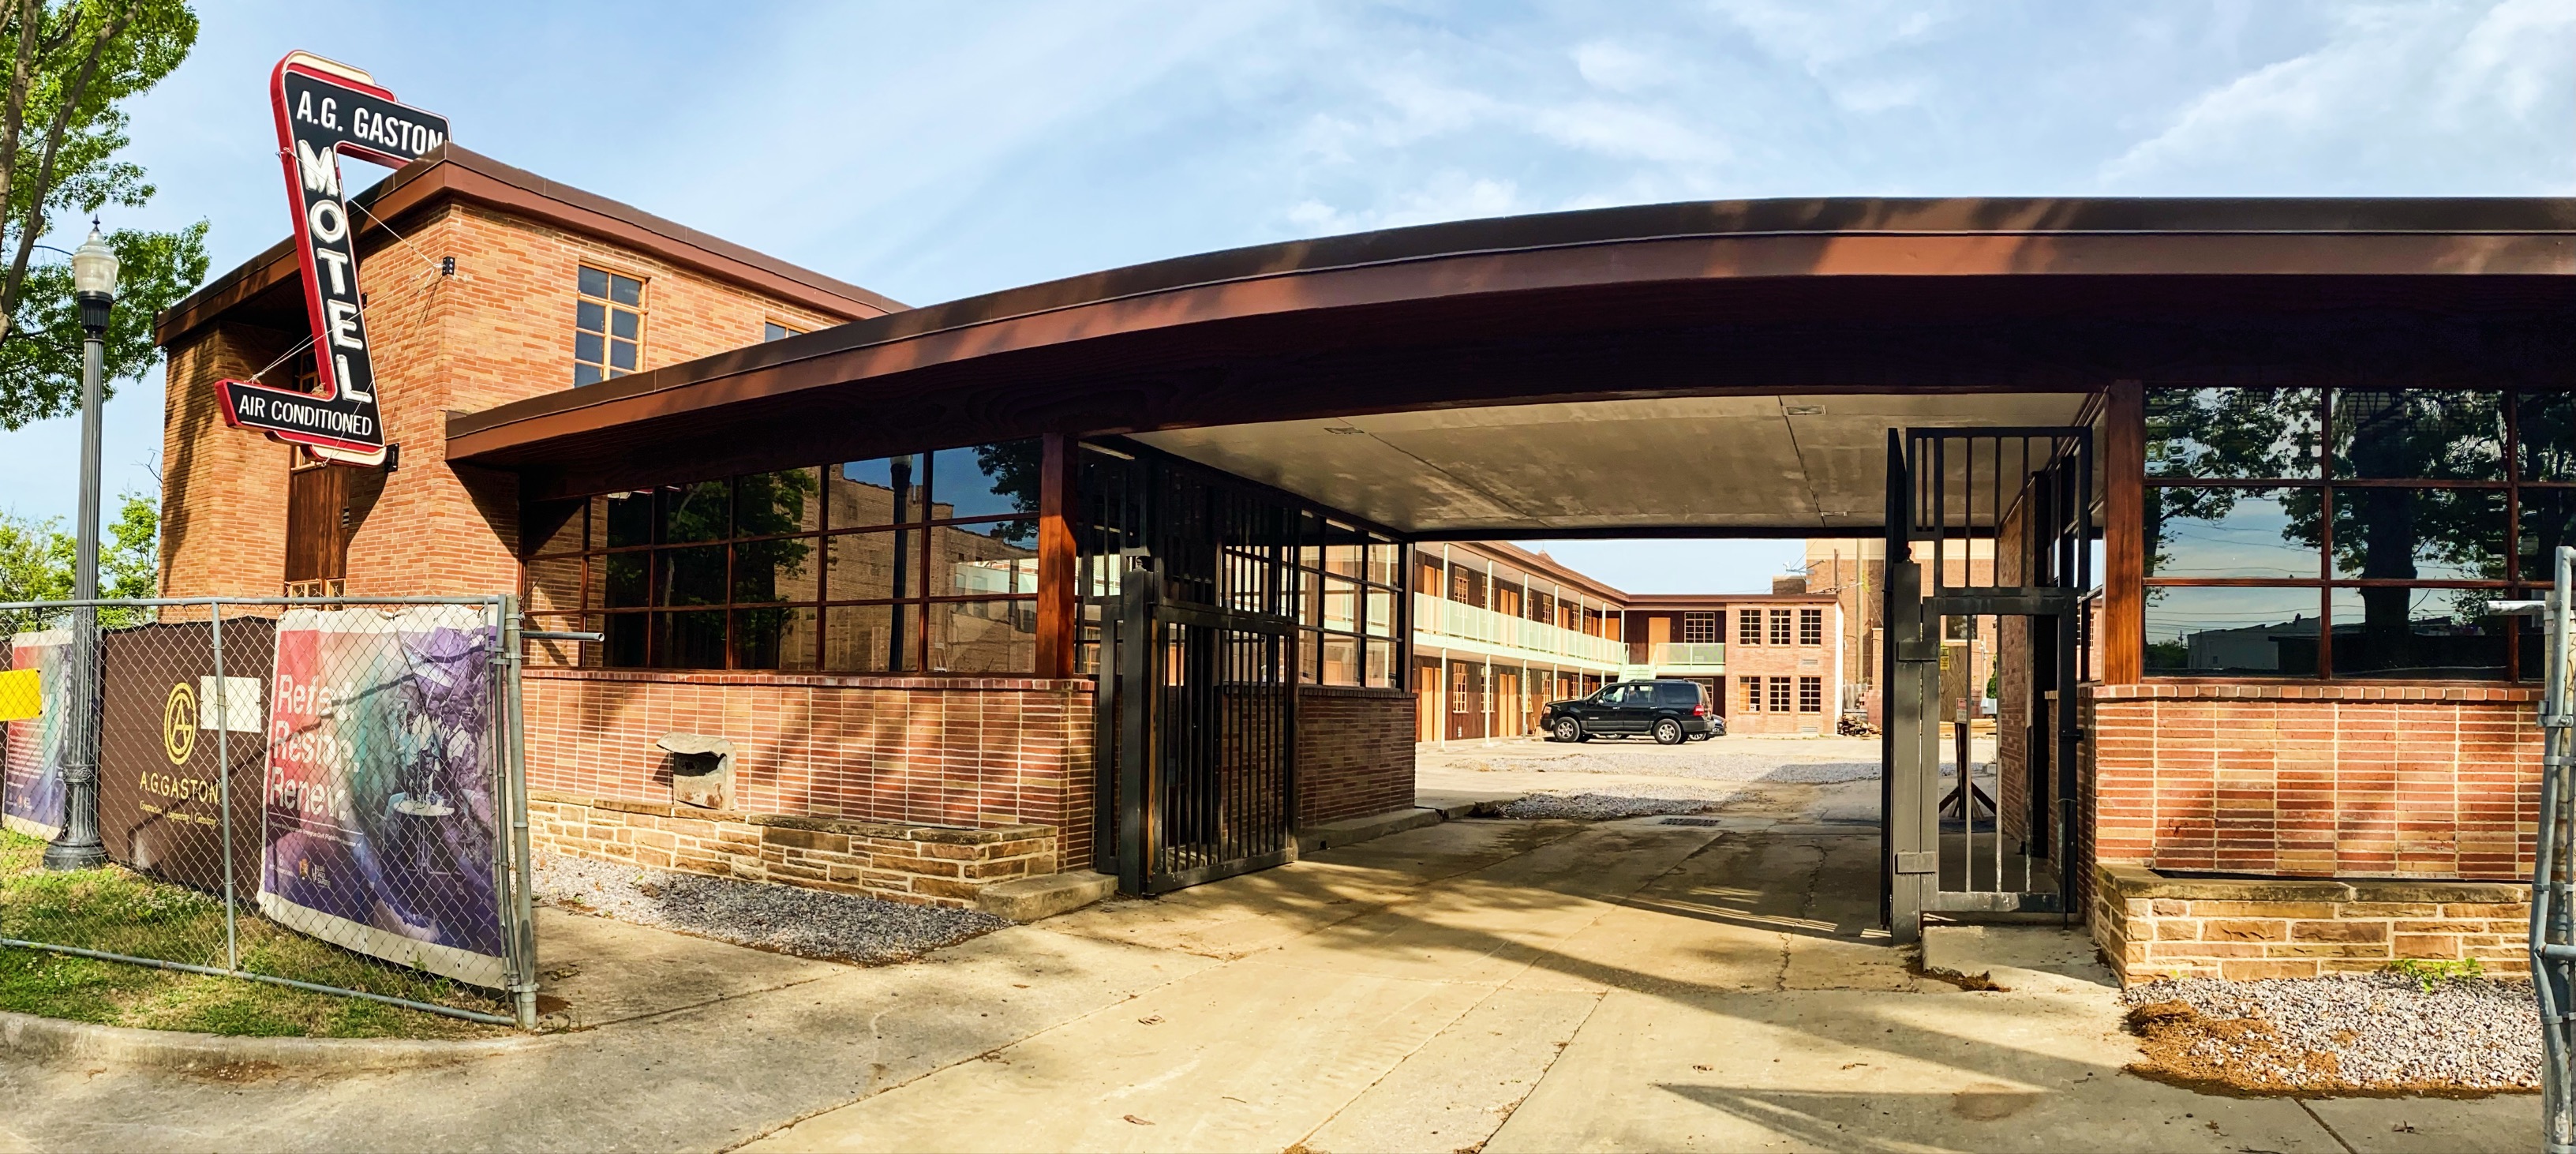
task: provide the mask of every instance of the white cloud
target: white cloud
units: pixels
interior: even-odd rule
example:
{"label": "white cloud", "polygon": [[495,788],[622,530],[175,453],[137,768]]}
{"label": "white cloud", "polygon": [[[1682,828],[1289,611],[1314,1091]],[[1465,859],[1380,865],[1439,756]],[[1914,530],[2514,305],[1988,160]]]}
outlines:
{"label": "white cloud", "polygon": [[1663,112],[1635,105],[1586,99],[1564,107],[1542,109],[1533,124],[1540,135],[1566,145],[1610,157],[1694,168],[1710,167],[1727,159],[1729,151],[1724,143]]}
{"label": "white cloud", "polygon": [[1594,40],[1578,46],[1572,54],[1579,73],[1586,81],[1597,87],[1620,93],[1633,93],[1661,82],[1668,77],[1667,65],[1652,55],[1610,40]]}
{"label": "white cloud", "polygon": [[1343,210],[1310,198],[1289,208],[1286,218],[1306,235],[1330,235],[1441,222],[1513,215],[1533,210],[1514,182],[1446,170],[1371,207]]}

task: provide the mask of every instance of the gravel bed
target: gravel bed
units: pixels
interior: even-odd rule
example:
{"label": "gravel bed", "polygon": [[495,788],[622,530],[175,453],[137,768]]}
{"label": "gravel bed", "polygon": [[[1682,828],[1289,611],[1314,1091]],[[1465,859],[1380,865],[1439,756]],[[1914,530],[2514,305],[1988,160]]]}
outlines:
{"label": "gravel bed", "polygon": [[976,911],[912,905],[796,887],[578,859],[554,853],[537,853],[534,874],[537,898],[550,904],[747,946],[806,957],[871,963],[903,960],[1010,925],[1009,921]]}
{"label": "gravel bed", "polygon": [[1652,815],[1689,814],[1716,809],[1723,798],[1685,798],[1628,796],[1593,793],[1556,794],[1540,792],[1508,802],[1479,805],[1476,816],[1501,818],[1600,821]]}
{"label": "gravel bed", "polygon": [[2162,980],[2133,987],[2122,995],[2145,1038],[2151,1068],[2186,1080],[2223,1082],[2239,1088],[2266,1090],[2499,1090],[2536,1088],[2543,1052],[2536,1007],[2529,984],[2474,977],[2436,981],[2429,991],[2412,979],[2391,973],[2233,982],[2202,978]]}

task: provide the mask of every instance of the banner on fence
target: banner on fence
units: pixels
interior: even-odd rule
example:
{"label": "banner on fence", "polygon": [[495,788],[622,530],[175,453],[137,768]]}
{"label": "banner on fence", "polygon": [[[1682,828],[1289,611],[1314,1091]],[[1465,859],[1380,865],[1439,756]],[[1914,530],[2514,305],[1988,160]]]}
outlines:
{"label": "banner on fence", "polygon": [[167,881],[219,895],[225,891],[223,753],[230,758],[232,879],[239,889],[249,890],[259,875],[263,844],[259,837],[267,713],[262,707],[274,651],[274,621],[247,616],[225,620],[222,629],[225,680],[216,681],[213,623],[205,621],[148,624],[110,631],[102,635],[103,693],[99,811],[100,838],[111,860]]}
{"label": "banner on fence", "polygon": [[507,985],[497,859],[495,707],[497,635],[487,610],[442,604],[393,611],[289,609],[276,626],[264,798],[266,833],[258,901],[263,912],[283,924],[362,953],[494,989]]}
{"label": "banner on fence", "polygon": [[63,796],[62,770],[69,736],[71,679],[68,675],[73,634],[67,628],[17,633],[10,640],[10,670],[36,673],[41,698],[39,717],[5,723],[5,739],[0,739],[0,826],[17,833],[49,841],[61,831]]}

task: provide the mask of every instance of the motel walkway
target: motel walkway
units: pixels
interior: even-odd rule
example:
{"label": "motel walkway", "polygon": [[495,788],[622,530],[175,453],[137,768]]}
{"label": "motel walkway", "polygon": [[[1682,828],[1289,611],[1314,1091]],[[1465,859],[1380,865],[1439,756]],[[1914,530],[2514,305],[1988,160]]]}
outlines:
{"label": "motel walkway", "polygon": [[2006,991],[1970,992],[1915,974],[1873,927],[1877,844],[1868,831],[1812,817],[1835,787],[1768,786],[1734,801],[1712,824],[1455,821],[1326,852],[1299,864],[1147,901],[1122,901],[990,935],[909,964],[865,969],[786,958],[589,918],[549,917],[549,954],[590,958],[558,983],[585,1028],[506,1055],[436,1069],[320,1075],[238,1069],[205,1076],[0,1063],[0,1149],[1289,1150],[2500,1150],[2529,1148],[2539,1117],[2536,1097],[2300,1101],[2210,1097],[2123,1074],[2136,1049],[2119,1027],[2115,992],[2081,936],[2048,929],[1949,930],[1930,944],[1932,965],[1991,973]]}

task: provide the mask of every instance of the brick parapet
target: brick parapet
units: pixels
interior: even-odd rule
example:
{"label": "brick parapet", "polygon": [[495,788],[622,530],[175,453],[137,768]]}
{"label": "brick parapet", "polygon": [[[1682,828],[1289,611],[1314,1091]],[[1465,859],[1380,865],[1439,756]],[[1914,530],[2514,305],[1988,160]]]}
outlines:
{"label": "brick parapet", "polygon": [[1300,828],[1414,806],[1416,700],[1407,690],[1304,686],[1298,692],[1296,728],[1297,823]]}
{"label": "brick parapet", "polygon": [[2131,867],[2105,865],[2097,869],[2091,924],[2097,944],[2125,985],[2164,977],[2193,976],[2243,980],[2376,971],[2402,959],[2451,960],[2473,958],[2511,970],[2524,961],[2530,904],[2528,887],[2499,883],[2380,880],[2253,880],[2181,877]]}

